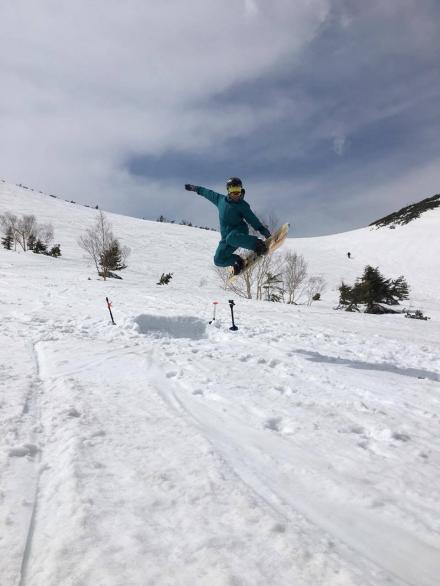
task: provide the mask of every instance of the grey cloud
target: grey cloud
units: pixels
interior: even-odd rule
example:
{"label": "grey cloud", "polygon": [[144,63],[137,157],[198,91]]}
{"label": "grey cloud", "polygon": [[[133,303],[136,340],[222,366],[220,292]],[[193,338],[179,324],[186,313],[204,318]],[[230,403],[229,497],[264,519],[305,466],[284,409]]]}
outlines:
{"label": "grey cloud", "polygon": [[[203,105],[208,98],[238,82],[264,75],[286,53],[297,51],[312,37],[325,16],[327,3],[323,0],[291,2],[280,0],[269,7],[265,3],[225,0],[209,3],[204,0],[159,3],[136,0],[123,3],[112,1],[61,3],[45,0],[37,4],[21,0],[9,5],[2,16],[0,42],[3,59],[1,72],[8,91],[1,98],[3,136],[7,137],[0,147],[5,169],[27,181],[41,178],[45,167],[46,185],[54,178],[58,188],[74,189],[78,166],[86,176],[95,162],[100,166],[105,159],[109,167],[120,164],[128,152],[158,153],[168,148],[191,149],[196,145],[206,148],[233,128],[244,133],[260,121],[247,111],[227,109],[219,114],[205,110]],[[56,169],[59,158],[62,164],[65,180]],[[72,173],[66,168],[70,159],[72,164]],[[53,165],[45,164],[49,155]],[[247,17],[254,8],[252,18]]]}
{"label": "grey cloud", "polygon": [[[418,166],[427,166],[434,160],[439,136],[435,110],[440,91],[438,63],[440,45],[435,25],[440,15],[437,1],[377,0],[362,4],[353,0],[276,1],[248,0],[144,2],[140,0],[61,3],[50,0],[35,3],[19,0],[6,6],[0,24],[0,71],[6,90],[0,94],[0,109],[2,174],[7,178],[117,211],[150,217],[174,210],[174,217],[195,214],[194,221],[212,220],[212,214],[178,192],[186,170],[210,177],[210,187],[221,189],[228,170],[245,174],[257,206],[267,206],[267,196],[285,215],[303,213],[301,229],[323,233],[372,221],[370,211],[376,204],[387,205],[373,194]],[[134,175],[132,161],[154,162]],[[343,208],[348,194],[356,194],[357,206]],[[429,185],[420,180],[420,189],[428,189],[419,196],[429,195]]]}

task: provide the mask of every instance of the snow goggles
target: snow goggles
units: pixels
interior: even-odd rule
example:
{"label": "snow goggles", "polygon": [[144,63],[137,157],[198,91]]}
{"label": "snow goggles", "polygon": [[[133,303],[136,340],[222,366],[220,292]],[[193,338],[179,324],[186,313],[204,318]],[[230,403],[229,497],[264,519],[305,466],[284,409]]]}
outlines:
{"label": "snow goggles", "polygon": [[240,195],[242,191],[242,187],[240,186],[229,186],[228,189],[228,193],[240,193]]}

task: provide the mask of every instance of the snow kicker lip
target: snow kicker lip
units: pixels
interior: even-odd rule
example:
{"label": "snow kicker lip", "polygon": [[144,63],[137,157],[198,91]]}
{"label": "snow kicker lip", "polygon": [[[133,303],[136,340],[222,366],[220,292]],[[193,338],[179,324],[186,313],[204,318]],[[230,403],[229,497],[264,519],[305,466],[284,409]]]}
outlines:
{"label": "snow kicker lip", "polygon": [[162,337],[200,339],[206,337],[206,323],[199,318],[190,316],[161,316],[146,314],[141,314],[134,319],[140,333],[147,335],[152,335]]}

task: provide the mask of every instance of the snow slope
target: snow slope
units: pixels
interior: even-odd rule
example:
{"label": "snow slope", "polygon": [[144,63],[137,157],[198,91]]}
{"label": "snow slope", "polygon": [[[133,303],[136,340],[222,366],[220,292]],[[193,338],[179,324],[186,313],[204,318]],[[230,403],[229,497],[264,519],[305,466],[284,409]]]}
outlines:
{"label": "snow slope", "polygon": [[[410,285],[414,298],[421,302],[438,301],[440,286],[440,209],[436,208],[425,213],[420,218],[405,225],[398,225],[395,229],[370,227],[331,236],[297,239],[291,241],[294,248],[302,253],[309,262],[311,270],[324,276],[328,282],[339,285],[343,278],[351,285],[362,273],[367,264],[378,267],[385,276],[395,278],[403,274]],[[346,258],[347,251],[351,253],[351,259]]]}
{"label": "snow slope", "polygon": [[[238,332],[230,332],[229,294],[220,289],[210,263],[219,234],[188,227],[157,223],[109,214],[116,236],[133,250],[122,281],[99,281],[76,241],[84,228],[93,222],[97,211],[0,182],[0,212],[35,213],[40,222],[52,222],[64,256],[56,259],[0,248],[0,586],[268,585],[438,585],[440,572],[440,395],[439,210],[433,210],[407,226],[377,230],[365,229],[327,237],[289,240],[285,247],[304,253],[312,274],[323,274],[329,285],[322,301],[310,307],[263,303],[235,298]],[[351,283],[367,263],[379,266],[387,277],[404,274],[413,290],[412,304],[432,316],[430,321],[407,320],[400,315],[374,316],[333,311],[341,278]],[[168,287],[155,285],[162,272],[175,273]],[[116,326],[110,324],[104,297],[112,299]],[[213,299],[219,301],[217,321],[210,325]]]}

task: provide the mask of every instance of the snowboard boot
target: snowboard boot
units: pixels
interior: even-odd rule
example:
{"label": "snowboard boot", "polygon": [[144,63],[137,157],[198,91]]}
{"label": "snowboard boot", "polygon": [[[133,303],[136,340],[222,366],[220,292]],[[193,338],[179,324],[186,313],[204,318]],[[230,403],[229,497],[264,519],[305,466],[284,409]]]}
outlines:
{"label": "snowboard boot", "polygon": [[242,270],[244,266],[244,261],[242,257],[238,257],[233,266],[233,271],[234,275],[239,275]]}
{"label": "snowboard boot", "polygon": [[260,239],[258,239],[255,245],[254,251],[258,257],[267,253],[268,249],[266,242]]}

